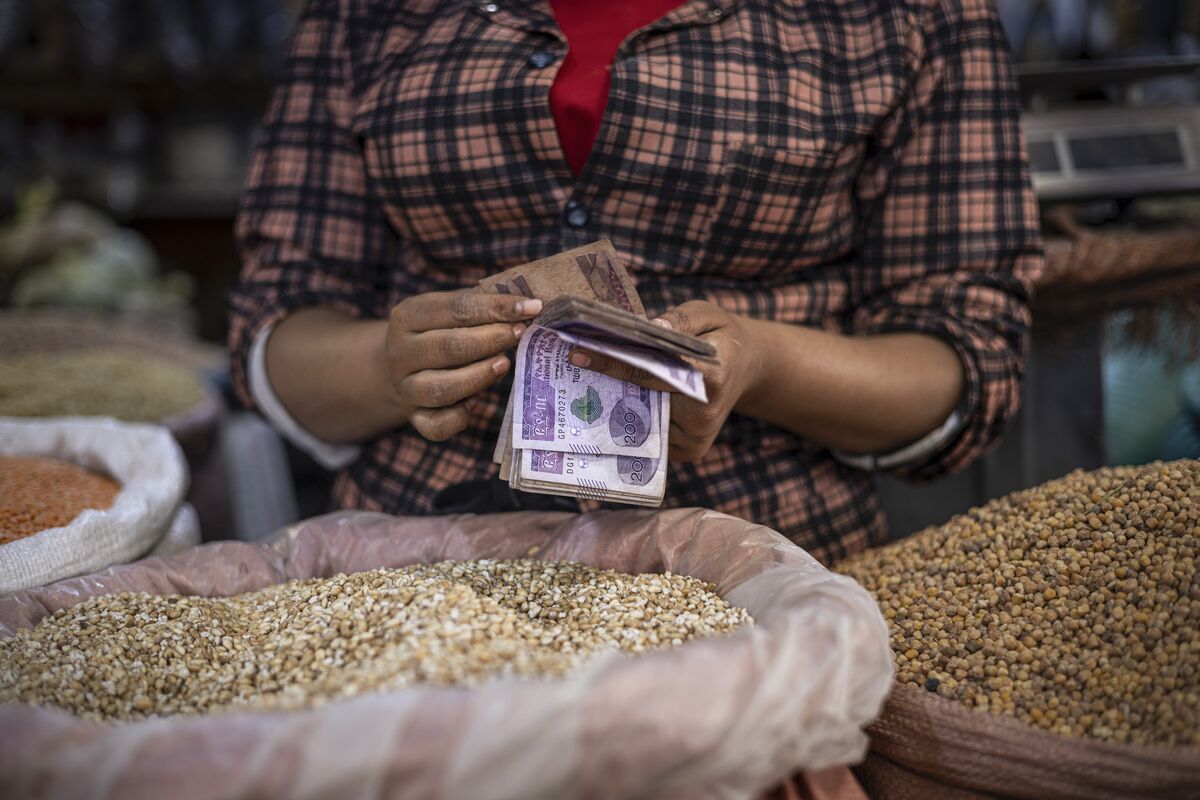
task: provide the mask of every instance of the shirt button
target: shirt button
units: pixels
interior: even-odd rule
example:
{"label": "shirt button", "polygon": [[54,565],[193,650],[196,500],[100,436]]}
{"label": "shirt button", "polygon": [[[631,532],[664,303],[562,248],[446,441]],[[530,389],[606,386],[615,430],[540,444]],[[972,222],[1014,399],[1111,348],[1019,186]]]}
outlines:
{"label": "shirt button", "polygon": [[566,223],[572,227],[579,228],[585,226],[589,222],[590,214],[587,208],[582,203],[572,200],[567,203],[565,210],[565,217]]}
{"label": "shirt button", "polygon": [[538,69],[543,69],[554,63],[557,59],[557,55],[551,51],[543,50],[538,50],[530,55],[528,61],[529,65]]}
{"label": "shirt button", "polygon": [[498,11],[498,4],[491,2],[481,2],[479,5],[480,10],[488,14],[492,14]]}

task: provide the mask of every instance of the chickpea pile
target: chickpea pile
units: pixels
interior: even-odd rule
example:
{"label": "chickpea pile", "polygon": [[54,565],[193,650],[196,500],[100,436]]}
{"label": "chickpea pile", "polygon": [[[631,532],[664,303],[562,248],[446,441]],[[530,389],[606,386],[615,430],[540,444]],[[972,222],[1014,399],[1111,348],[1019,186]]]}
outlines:
{"label": "chickpea pile", "polygon": [[1182,461],[1068,474],[1064,478],[990,502],[947,523],[841,563],[836,569],[859,580],[876,597],[890,626],[898,680],[986,712],[1014,716],[1034,726],[1065,735],[1136,744],[1200,745],[1200,579],[1195,566],[1200,553],[1200,461]]}

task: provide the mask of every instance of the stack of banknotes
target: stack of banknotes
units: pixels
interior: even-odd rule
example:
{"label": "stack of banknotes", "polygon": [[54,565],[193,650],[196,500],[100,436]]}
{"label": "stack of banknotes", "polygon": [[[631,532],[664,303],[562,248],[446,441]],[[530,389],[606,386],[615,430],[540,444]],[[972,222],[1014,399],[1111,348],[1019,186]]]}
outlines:
{"label": "stack of banknotes", "polygon": [[543,299],[545,306],[523,337],[516,353],[513,385],[494,455],[502,477],[516,490],[650,506],[660,506],[665,492],[671,393],[652,390],[569,364],[568,355],[578,346],[644,370],[681,393],[706,402],[702,374],[683,357],[701,361],[713,358],[714,350],[706,341],[649,323],[633,283],[609,242],[603,241],[514,268],[481,281],[480,289]]}

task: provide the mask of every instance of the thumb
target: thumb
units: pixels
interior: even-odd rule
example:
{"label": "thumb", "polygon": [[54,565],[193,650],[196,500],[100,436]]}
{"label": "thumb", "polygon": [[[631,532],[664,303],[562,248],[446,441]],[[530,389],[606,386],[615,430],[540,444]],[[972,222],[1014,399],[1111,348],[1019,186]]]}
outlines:
{"label": "thumb", "polygon": [[573,349],[569,355],[569,361],[572,365],[604,374],[621,381],[636,384],[652,390],[671,392],[672,388],[643,370],[629,365],[610,357],[587,350],[581,349]]}
{"label": "thumb", "polygon": [[726,313],[719,307],[706,301],[692,301],[680,305],[667,311],[654,320],[655,324],[690,335],[698,336],[721,327],[726,323]]}

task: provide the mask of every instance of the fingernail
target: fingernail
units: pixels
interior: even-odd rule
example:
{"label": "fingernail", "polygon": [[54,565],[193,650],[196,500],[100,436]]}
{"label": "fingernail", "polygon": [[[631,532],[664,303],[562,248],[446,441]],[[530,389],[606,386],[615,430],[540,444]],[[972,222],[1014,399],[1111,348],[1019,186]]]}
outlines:
{"label": "fingernail", "polygon": [[670,329],[673,327],[669,321],[665,319],[661,318],[657,318],[652,320],[653,324],[666,328]]}
{"label": "fingernail", "polygon": [[519,302],[516,307],[518,314],[531,316],[540,312],[544,303],[539,299],[528,299]]}
{"label": "fingernail", "polygon": [[574,351],[569,355],[569,360],[572,365],[582,368],[586,368],[590,366],[592,362],[591,357],[586,353],[579,351]]}
{"label": "fingernail", "polygon": [[509,362],[507,358],[502,357],[496,360],[492,363],[492,368],[496,374],[501,375],[507,371]]}
{"label": "fingernail", "polygon": [[513,333],[516,339],[520,339],[528,327],[522,323],[518,323],[513,325]]}
{"label": "fingernail", "polygon": [[471,411],[475,411],[478,406],[476,399],[472,397],[465,400],[464,404],[467,409]]}

